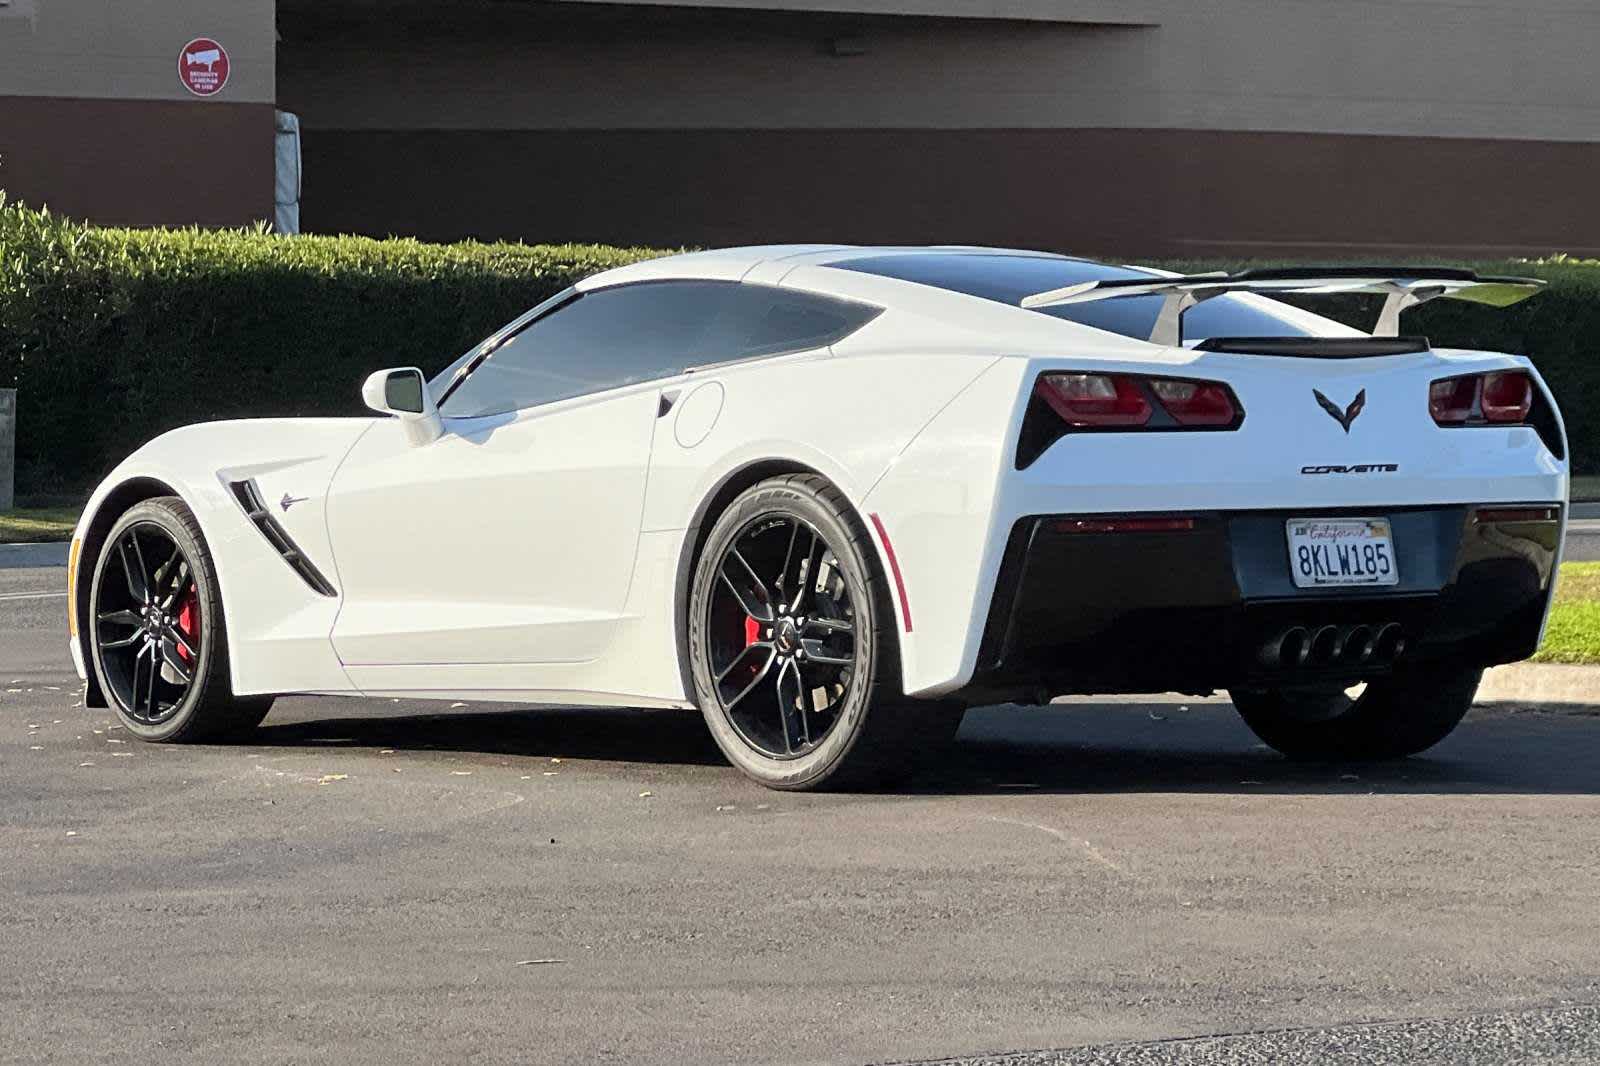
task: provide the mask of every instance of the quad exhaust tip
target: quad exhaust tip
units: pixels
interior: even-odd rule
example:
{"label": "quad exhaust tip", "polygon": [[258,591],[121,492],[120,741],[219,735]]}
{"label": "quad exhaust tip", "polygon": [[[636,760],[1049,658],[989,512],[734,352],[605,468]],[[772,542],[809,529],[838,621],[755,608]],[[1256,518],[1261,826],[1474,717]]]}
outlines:
{"label": "quad exhaust tip", "polygon": [[1359,624],[1343,626],[1325,625],[1314,628],[1292,626],[1266,641],[1261,648],[1259,658],[1264,667],[1280,669],[1298,669],[1306,666],[1323,667],[1341,664],[1358,665],[1387,664],[1396,661],[1407,648],[1407,640],[1401,625],[1392,622],[1377,626]]}
{"label": "quad exhaust tip", "polygon": [[1401,627],[1395,623],[1389,623],[1379,630],[1375,639],[1375,654],[1380,660],[1393,662],[1403,654],[1407,646],[1407,639]]}
{"label": "quad exhaust tip", "polygon": [[1368,663],[1372,658],[1376,649],[1376,634],[1370,626],[1356,625],[1343,631],[1339,658],[1344,661],[1362,664]]}
{"label": "quad exhaust tip", "polygon": [[1330,665],[1339,659],[1342,646],[1340,631],[1336,626],[1329,625],[1318,628],[1311,637],[1310,663],[1317,666]]}
{"label": "quad exhaust tip", "polygon": [[1260,656],[1263,665],[1270,667],[1295,668],[1305,665],[1310,651],[1310,634],[1305,628],[1296,626],[1285,631],[1264,645]]}

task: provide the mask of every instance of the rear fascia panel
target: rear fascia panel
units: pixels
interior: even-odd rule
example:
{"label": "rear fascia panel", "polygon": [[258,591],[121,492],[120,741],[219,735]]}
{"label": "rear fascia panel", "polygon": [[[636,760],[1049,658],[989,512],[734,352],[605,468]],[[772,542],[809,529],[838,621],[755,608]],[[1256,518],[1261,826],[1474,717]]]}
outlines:
{"label": "rear fascia panel", "polygon": [[[1493,353],[1445,351],[1334,361],[1154,349],[1145,360],[1126,359],[1120,351],[1075,359],[1005,359],[939,415],[897,460],[866,501],[867,509],[881,514],[899,556],[917,628],[906,640],[906,689],[913,696],[939,696],[963,687],[974,675],[982,632],[1008,538],[1017,521],[1031,515],[1282,511],[1308,514],[1472,504],[1566,503],[1569,469],[1529,427],[1439,428],[1427,416],[1427,383],[1441,376],[1532,366],[1523,358]],[[1187,376],[1227,381],[1245,408],[1245,422],[1233,432],[1077,433],[1062,437],[1025,470],[1014,469],[1016,435],[1032,382],[1045,370],[1099,370]],[[1348,434],[1315,403],[1313,387],[1343,406],[1366,389],[1367,406]],[[1308,474],[1306,468],[1363,466],[1398,467],[1391,472]]]}

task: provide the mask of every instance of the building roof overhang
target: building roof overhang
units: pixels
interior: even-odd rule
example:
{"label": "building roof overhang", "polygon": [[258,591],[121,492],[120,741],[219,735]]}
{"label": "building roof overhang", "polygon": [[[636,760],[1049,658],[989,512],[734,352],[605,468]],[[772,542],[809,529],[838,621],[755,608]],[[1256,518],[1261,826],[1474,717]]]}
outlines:
{"label": "building roof overhang", "polygon": [[[1018,20],[1064,23],[1139,26],[1158,25],[1159,21],[1157,0],[629,0],[642,6],[715,8],[869,15]],[[557,0],[573,4],[615,4],[615,0]]]}

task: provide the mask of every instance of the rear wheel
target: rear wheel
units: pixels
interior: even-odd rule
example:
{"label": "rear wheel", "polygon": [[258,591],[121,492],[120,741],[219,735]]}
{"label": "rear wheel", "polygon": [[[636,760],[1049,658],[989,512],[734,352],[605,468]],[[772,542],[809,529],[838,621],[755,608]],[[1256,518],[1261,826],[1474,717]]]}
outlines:
{"label": "rear wheel", "polygon": [[944,704],[906,700],[901,691],[894,609],[868,534],[838,491],[817,475],[796,475],[762,482],[742,495],[716,520],[694,573],[688,620],[691,666],[698,701],[717,744],[735,766],[765,786],[792,790],[876,786],[897,780],[954,737],[963,709]]}
{"label": "rear wheel", "polygon": [[1290,758],[1313,761],[1375,761],[1401,758],[1424,751],[1448,737],[1471,707],[1483,670],[1448,666],[1410,669],[1371,682],[1358,692],[1337,685],[1230,691],[1230,696],[1246,723],[1263,742]]}
{"label": "rear wheel", "polygon": [[94,668],[110,704],[130,733],[150,741],[194,741],[219,739],[252,730],[267,715],[272,697],[235,697],[231,690],[225,627],[216,570],[192,511],[175,496],[142,501],[125,512],[111,528],[95,566],[88,621]]}

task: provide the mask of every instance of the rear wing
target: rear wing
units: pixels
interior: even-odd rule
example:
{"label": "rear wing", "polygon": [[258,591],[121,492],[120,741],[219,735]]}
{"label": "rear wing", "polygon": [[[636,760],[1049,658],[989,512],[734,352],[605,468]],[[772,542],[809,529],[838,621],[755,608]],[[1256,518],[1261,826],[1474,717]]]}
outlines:
{"label": "rear wing", "polygon": [[1236,273],[1218,272],[1194,275],[1091,281],[1025,297],[1020,306],[1033,309],[1137,296],[1159,295],[1165,299],[1149,339],[1153,343],[1176,347],[1182,344],[1182,316],[1191,306],[1227,293],[1289,294],[1380,294],[1386,297],[1372,336],[1397,338],[1402,311],[1441,297],[1499,307],[1511,306],[1542,290],[1546,282],[1532,278],[1481,276],[1467,269],[1435,267],[1298,267],[1252,269]]}

